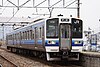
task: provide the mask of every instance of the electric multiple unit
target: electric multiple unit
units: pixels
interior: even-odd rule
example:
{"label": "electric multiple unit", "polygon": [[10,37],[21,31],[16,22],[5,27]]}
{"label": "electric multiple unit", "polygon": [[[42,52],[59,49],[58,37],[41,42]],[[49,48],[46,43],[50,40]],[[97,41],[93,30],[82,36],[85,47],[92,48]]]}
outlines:
{"label": "electric multiple unit", "polygon": [[[6,38],[7,38],[6,40],[7,44],[7,48],[13,52],[22,53],[26,53],[31,54],[35,56],[39,56],[40,57],[45,58],[48,60],[46,61],[56,60],[60,60],[64,58],[68,58],[70,57],[69,53],[70,55],[72,48],[72,46],[78,45],[76,46],[81,45],[82,45],[82,40],[78,41],[80,40],[78,38],[82,39],[82,29],[81,25],[80,27],[82,20],[73,18],[67,18],[59,17],[61,18],[57,17],[59,18],[52,18],[40,19],[33,21],[33,23],[29,25],[13,31],[13,32],[7,34]],[[77,25],[78,23],[78,28],[76,27]],[[74,39],[75,38],[77,39]]]}

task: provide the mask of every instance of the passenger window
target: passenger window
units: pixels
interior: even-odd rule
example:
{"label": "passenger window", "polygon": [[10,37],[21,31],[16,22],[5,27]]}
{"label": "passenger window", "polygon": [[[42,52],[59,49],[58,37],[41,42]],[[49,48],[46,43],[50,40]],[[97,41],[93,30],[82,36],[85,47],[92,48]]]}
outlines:
{"label": "passenger window", "polygon": [[30,38],[31,40],[33,36],[32,35],[32,30],[30,30]]}
{"label": "passenger window", "polygon": [[22,33],[23,35],[22,36],[22,40],[24,40],[24,32]]}
{"label": "passenger window", "polygon": [[27,41],[29,38],[29,31],[27,31]]}
{"label": "passenger window", "polygon": [[32,39],[34,39],[34,30],[32,30]]}
{"label": "passenger window", "polygon": [[25,30],[25,40],[27,40],[27,32]]}
{"label": "passenger window", "polygon": [[35,38],[38,39],[39,38],[38,29],[36,26],[35,31]]}
{"label": "passenger window", "polygon": [[40,35],[40,39],[42,36],[42,28],[40,27],[39,31]]}
{"label": "passenger window", "polygon": [[44,25],[42,28],[42,36],[44,36]]}
{"label": "passenger window", "polygon": [[19,40],[21,40],[22,39],[22,35],[20,31],[19,36]]}
{"label": "passenger window", "polygon": [[25,40],[25,35],[26,35],[24,31],[24,35],[23,39]]}

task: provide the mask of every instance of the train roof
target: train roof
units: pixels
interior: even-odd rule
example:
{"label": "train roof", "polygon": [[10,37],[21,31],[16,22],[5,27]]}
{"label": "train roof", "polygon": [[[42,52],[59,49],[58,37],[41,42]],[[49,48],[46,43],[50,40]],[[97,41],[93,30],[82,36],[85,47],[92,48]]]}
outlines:
{"label": "train roof", "polygon": [[[20,31],[19,30],[23,30],[24,29],[25,30],[28,27],[32,26],[33,25],[37,24],[36,24],[46,20],[46,19],[51,19],[51,18],[40,18],[40,19],[37,19],[33,21],[28,25],[15,30],[9,33],[7,33],[9,35],[9,34],[13,34],[16,33],[18,31],[18,34]],[[67,17],[52,17],[52,18],[67,18]],[[74,18],[74,17],[68,17],[70,19],[70,18]],[[75,18],[75,19],[80,19],[80,18]],[[25,28],[25,29],[24,28]]]}
{"label": "train roof", "polygon": [[8,34],[13,34],[18,31],[18,32],[21,32],[18,30],[22,30],[23,29],[31,26],[41,22],[46,20],[43,18],[39,18],[41,19],[37,19],[33,21],[28,25],[23,27],[18,28],[20,29],[15,29],[15,30],[9,33],[6,34],[10,35]]}

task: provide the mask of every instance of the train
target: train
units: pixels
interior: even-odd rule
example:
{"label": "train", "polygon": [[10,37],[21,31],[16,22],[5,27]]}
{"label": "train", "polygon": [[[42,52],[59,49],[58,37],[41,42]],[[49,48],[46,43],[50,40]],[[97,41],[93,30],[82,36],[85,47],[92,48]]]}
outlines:
{"label": "train", "polygon": [[43,18],[32,21],[32,23],[31,24],[21,28],[17,29],[10,33],[7,33],[6,35],[6,39],[7,49],[11,51],[11,52],[22,53],[30,55],[38,56],[39,57],[44,58],[48,61],[53,61],[65,59],[74,58],[79,59],[79,52],[73,52],[72,49],[73,45],[74,47],[77,46],[82,46],[83,43],[81,37],[82,39],[82,20],[78,18],[71,18],[61,17],[58,17],[54,18]]}

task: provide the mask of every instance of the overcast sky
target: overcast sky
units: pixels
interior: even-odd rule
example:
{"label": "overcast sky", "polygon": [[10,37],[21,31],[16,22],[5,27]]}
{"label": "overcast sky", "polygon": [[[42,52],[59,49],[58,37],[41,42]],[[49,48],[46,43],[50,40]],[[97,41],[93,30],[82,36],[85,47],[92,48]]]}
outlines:
{"label": "overcast sky", "polygon": [[81,18],[83,19],[84,23],[84,28],[85,30],[88,29],[89,26],[92,30],[96,31],[100,31],[100,21],[99,23],[100,15],[100,0],[81,0],[82,3],[81,8]]}

